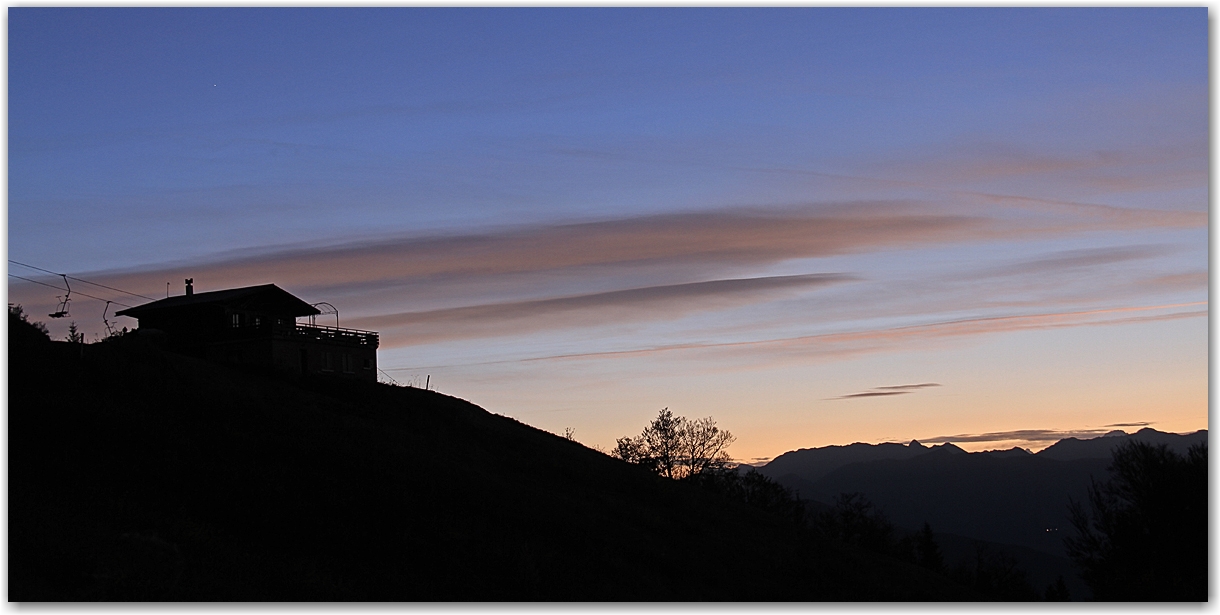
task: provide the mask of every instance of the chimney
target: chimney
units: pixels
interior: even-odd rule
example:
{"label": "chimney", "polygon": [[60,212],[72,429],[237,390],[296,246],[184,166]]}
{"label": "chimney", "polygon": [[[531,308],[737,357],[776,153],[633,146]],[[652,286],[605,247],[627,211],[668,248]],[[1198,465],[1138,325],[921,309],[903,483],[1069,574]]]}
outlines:
{"label": "chimney", "polygon": [[193,278],[185,279],[185,293],[188,297],[193,295]]}

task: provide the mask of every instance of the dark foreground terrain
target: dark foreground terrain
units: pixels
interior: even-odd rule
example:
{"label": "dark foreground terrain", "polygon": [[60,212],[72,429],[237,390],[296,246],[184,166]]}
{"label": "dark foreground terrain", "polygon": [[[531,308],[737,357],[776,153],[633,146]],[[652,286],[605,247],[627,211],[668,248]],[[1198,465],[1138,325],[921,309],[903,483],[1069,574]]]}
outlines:
{"label": "dark foreground terrain", "polygon": [[162,351],[134,336],[85,346],[49,341],[28,325],[10,317],[9,376],[9,601],[148,600],[381,600],[971,600],[979,597],[947,578],[902,561],[820,540],[795,524],[689,484],[672,481],[452,397],[418,389],[320,379],[303,381],[243,372]]}

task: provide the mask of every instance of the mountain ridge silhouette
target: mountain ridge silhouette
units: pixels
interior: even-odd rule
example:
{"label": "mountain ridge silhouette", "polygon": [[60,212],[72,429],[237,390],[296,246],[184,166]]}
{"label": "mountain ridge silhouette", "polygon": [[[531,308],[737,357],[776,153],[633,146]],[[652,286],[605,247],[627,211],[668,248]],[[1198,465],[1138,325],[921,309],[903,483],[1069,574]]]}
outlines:
{"label": "mountain ridge silhouette", "polygon": [[[1110,434],[1091,439],[1066,438],[1036,454],[1017,448],[999,451],[948,454],[949,448],[926,447],[916,442],[908,444],[857,444],[797,450],[782,455],[757,470],[798,493],[814,507],[826,507],[841,493],[860,492],[882,510],[895,525],[912,532],[927,522],[939,533],[959,537],[962,544],[979,541],[994,549],[1006,550],[1028,564],[1032,578],[1053,578],[1069,565],[1062,540],[1072,529],[1068,509],[1070,501],[1087,502],[1087,491],[1093,480],[1106,480],[1113,448],[1132,440],[1166,445],[1182,454],[1194,443],[1207,441],[1207,430],[1178,435],[1145,428],[1132,434]],[[1077,578],[1068,581],[1076,597],[1089,595]],[[1050,560],[1026,555],[1021,549],[1032,549],[1055,558]]]}
{"label": "mountain ridge silhouette", "polygon": [[[783,453],[764,465],[754,467],[766,475],[775,478],[790,474],[812,481],[838,468],[849,464],[888,459],[902,460],[941,450],[967,452],[951,443],[927,446],[913,439],[909,444],[889,443],[870,444],[859,442],[847,445],[832,445],[821,447],[803,448]],[[1133,435],[1117,430],[1095,438],[1083,439],[1073,437],[1065,438],[1034,454],[1016,447],[1010,449],[983,451],[969,454],[999,456],[1020,456],[1029,455],[1062,460],[1093,458],[1098,459],[1109,459],[1114,447],[1131,439],[1157,444],[1165,443],[1177,452],[1184,453],[1191,444],[1206,439],[1207,429],[1183,434],[1158,431],[1149,427],[1144,427]]]}

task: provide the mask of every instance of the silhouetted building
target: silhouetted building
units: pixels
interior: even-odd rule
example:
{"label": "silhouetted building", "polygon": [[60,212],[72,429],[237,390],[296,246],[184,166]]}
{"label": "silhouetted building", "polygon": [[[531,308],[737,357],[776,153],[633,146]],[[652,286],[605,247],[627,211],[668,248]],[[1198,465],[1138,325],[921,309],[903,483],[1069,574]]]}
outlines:
{"label": "silhouetted building", "polygon": [[194,294],[191,280],[187,280],[186,295],[167,298],[116,312],[139,320],[140,330],[165,332],[167,346],[174,350],[220,362],[266,367],[299,374],[325,374],[376,381],[376,350],[379,344],[378,334],[373,332],[296,323],[296,318],[321,314],[318,309],[273,284],[255,286]]}

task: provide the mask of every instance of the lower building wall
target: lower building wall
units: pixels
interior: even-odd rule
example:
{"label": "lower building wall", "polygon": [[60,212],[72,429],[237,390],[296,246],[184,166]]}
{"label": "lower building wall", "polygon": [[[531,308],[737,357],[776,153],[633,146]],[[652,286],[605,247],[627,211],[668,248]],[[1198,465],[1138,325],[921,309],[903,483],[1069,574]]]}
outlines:
{"label": "lower building wall", "polygon": [[299,374],[321,374],[372,381],[377,381],[376,349],[374,348],[312,342],[302,342],[274,340],[271,349],[272,363],[275,368]]}
{"label": "lower building wall", "polygon": [[206,344],[203,348],[204,358],[215,362],[233,365],[248,365],[269,368],[273,366],[271,359],[272,355],[272,339],[246,339]]}
{"label": "lower building wall", "polygon": [[204,348],[204,357],[215,362],[233,365],[251,365],[299,375],[317,374],[371,381],[377,381],[376,349],[335,344],[271,339],[247,339],[209,344]]}

